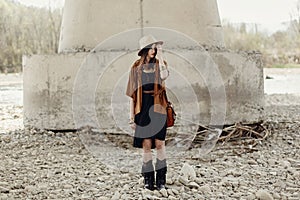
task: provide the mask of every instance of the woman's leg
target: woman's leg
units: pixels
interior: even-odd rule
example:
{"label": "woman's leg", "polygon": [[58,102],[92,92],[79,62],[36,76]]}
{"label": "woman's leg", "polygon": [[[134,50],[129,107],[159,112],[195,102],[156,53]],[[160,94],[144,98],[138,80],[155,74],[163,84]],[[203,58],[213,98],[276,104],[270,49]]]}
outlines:
{"label": "woman's leg", "polygon": [[151,139],[144,139],[143,142],[143,161],[142,170],[142,174],[144,178],[144,187],[147,189],[154,190],[154,181],[155,183],[154,176],[154,169],[152,161],[152,154],[151,149],[152,143]]}
{"label": "woman's leg", "polygon": [[165,141],[157,139],[155,139],[155,144],[157,151],[157,159],[162,160],[166,159],[165,143]]}
{"label": "woman's leg", "polygon": [[165,188],[166,180],[167,167],[166,160],[165,142],[166,141],[156,139],[155,142],[156,147],[157,151],[157,159],[155,167],[156,173],[156,186],[158,190]]}
{"label": "woman's leg", "polygon": [[152,160],[152,151],[151,153],[152,140],[150,139],[144,139],[143,142],[143,162],[146,163],[151,160]]}

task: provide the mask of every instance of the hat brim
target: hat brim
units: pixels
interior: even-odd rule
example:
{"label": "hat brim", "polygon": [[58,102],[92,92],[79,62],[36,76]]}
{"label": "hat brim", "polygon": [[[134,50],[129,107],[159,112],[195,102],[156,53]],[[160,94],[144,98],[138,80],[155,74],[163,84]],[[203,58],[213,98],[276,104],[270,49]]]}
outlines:
{"label": "hat brim", "polygon": [[155,44],[161,44],[162,46],[163,42],[164,41],[156,41],[158,42],[154,42],[149,44],[145,46],[141,49],[139,50],[138,55],[139,56],[141,56],[141,53],[144,48],[150,45]]}

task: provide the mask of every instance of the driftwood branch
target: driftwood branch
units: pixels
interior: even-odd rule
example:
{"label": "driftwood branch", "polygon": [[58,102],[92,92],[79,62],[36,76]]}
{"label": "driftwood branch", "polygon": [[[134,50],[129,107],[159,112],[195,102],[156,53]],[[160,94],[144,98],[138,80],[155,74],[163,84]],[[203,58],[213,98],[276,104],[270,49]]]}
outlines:
{"label": "driftwood branch", "polygon": [[[220,137],[218,138],[218,142],[220,142],[224,145],[227,142],[232,142],[232,146],[236,143],[237,143],[240,144],[235,146],[239,146],[239,150],[236,149],[235,153],[238,154],[249,152],[258,151],[254,147],[261,141],[266,139],[270,133],[268,129],[264,126],[262,122],[258,122],[249,124],[251,123],[246,124],[240,123],[236,123],[233,125],[228,126],[223,128]],[[207,129],[197,133],[196,137],[194,139],[193,143],[195,147],[201,146],[201,144],[205,139],[207,135],[211,130]]]}

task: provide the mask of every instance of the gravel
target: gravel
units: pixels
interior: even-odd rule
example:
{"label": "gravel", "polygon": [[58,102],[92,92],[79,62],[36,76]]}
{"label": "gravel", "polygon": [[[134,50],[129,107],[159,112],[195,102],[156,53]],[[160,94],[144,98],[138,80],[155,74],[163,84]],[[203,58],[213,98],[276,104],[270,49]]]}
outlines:
{"label": "gravel", "polygon": [[[300,141],[299,137],[300,123],[300,100],[299,95],[266,95],[266,125],[272,134],[266,140],[260,141],[253,151],[243,152],[243,147],[239,141],[222,144],[218,143],[210,154],[196,157],[200,150],[196,148],[178,153],[174,151],[168,151],[168,160],[167,189],[160,191],[149,191],[142,188],[143,180],[139,172],[141,163],[139,150],[131,148],[125,149],[112,146],[107,149],[101,142],[108,141],[104,139],[92,143],[85,141],[86,131],[72,132],[56,132],[22,128],[22,106],[16,105],[0,104],[1,127],[0,140],[0,199],[151,199],[290,199],[300,199]],[[134,157],[125,157],[119,161],[118,168],[111,167],[108,163],[117,154],[122,155],[132,154]],[[93,133],[93,137],[99,137],[98,133]],[[132,166],[131,170],[126,166]]]}

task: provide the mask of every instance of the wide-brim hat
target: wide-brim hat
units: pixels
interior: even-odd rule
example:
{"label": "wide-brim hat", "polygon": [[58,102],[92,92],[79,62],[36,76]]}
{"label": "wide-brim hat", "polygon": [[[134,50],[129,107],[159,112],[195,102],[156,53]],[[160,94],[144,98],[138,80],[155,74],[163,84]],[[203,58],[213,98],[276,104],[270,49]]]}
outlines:
{"label": "wide-brim hat", "polygon": [[155,37],[151,35],[147,35],[143,37],[139,40],[140,49],[138,53],[138,56],[141,56],[141,53],[144,48],[155,43],[160,44],[162,45],[163,43],[163,41],[158,40],[154,38]]}

